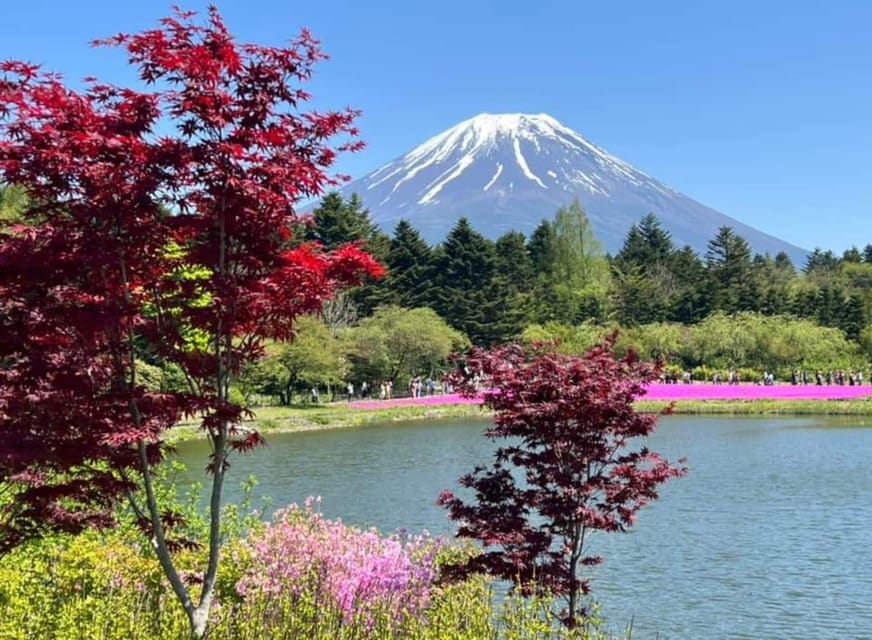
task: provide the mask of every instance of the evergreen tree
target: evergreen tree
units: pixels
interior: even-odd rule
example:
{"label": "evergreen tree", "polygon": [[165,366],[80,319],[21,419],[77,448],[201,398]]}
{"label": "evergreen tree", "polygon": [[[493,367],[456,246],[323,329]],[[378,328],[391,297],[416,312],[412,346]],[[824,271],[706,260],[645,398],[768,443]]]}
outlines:
{"label": "evergreen tree", "polygon": [[527,247],[525,234],[517,231],[509,231],[498,238],[495,244],[497,269],[500,275],[506,279],[508,287],[517,292],[530,292],[532,288],[532,282],[535,272],[533,261]]}
{"label": "evergreen tree", "polygon": [[670,320],[687,324],[694,324],[699,322],[709,315],[713,307],[709,291],[705,285],[707,275],[705,265],[690,245],[685,245],[682,249],[674,253],[671,263],[672,271],[678,284],[678,289],[675,295],[670,314]]}
{"label": "evergreen tree", "polygon": [[[361,199],[357,194],[353,194],[346,200],[339,192],[333,191],[323,197],[318,207],[313,210],[312,217],[313,223],[305,229],[304,236],[307,240],[320,243],[325,249],[334,250],[349,243],[360,243],[362,247],[382,263],[385,261],[390,243],[389,239],[370,218],[368,209],[364,207]],[[369,315],[379,302],[383,285],[371,279],[362,285],[349,290],[347,295],[363,315]]]}
{"label": "evergreen tree", "polygon": [[830,249],[825,251],[816,247],[811,254],[808,255],[806,264],[803,270],[806,275],[811,275],[817,273],[832,273],[838,270],[839,264],[839,260]]}
{"label": "evergreen tree", "polygon": [[858,250],[856,246],[852,246],[852,247],[844,251],[841,260],[842,263],[861,263],[863,259],[862,253]]}
{"label": "evergreen tree", "polygon": [[646,251],[645,259],[648,264],[655,265],[660,265],[667,264],[670,260],[675,250],[675,247],[670,233],[663,228],[659,220],[655,214],[649,213],[639,222],[639,232],[643,240]]}
{"label": "evergreen tree", "polygon": [[869,317],[862,296],[858,293],[853,293],[842,306],[838,321],[838,327],[842,329],[848,338],[855,341],[859,341],[861,334],[869,322]]}
{"label": "evergreen tree", "polygon": [[613,265],[617,267],[620,271],[626,271],[636,267],[643,269],[647,259],[648,249],[646,245],[645,240],[637,225],[634,223],[630,228],[624,240],[622,247],[613,259]]}
{"label": "evergreen tree", "polygon": [[762,256],[758,255],[754,257],[752,274],[753,286],[752,290],[758,292],[758,300],[749,307],[766,315],[778,315],[788,313],[790,309],[790,288],[796,276],[792,263],[783,251],[774,259],[768,255]]}
{"label": "evergreen tree", "polygon": [[380,260],[384,260],[389,244],[389,239],[370,218],[369,211],[363,205],[361,198],[355,192],[346,201],[339,192],[333,191],[324,196],[319,205],[312,213],[313,224],[307,229],[305,235],[307,240],[319,242],[325,249],[332,250],[351,242],[362,242],[369,253]]}
{"label": "evergreen tree", "polygon": [[622,267],[629,265],[639,267],[647,273],[651,273],[659,267],[669,264],[676,249],[669,233],[664,229],[656,215],[649,213],[638,223],[631,226],[621,249],[615,257],[614,262]]}
{"label": "evergreen tree", "polygon": [[862,257],[864,263],[868,264],[872,264],[872,243],[866,245],[863,251]]}
{"label": "evergreen tree", "polygon": [[542,323],[558,320],[558,297],[555,285],[556,239],[554,228],[551,221],[543,219],[533,232],[527,244],[528,251],[535,274],[533,280],[534,291],[533,318],[538,322]]}
{"label": "evergreen tree", "polygon": [[535,286],[535,271],[531,257],[528,251],[524,234],[516,231],[509,231],[496,240],[495,244],[496,256],[496,269],[495,282],[498,290],[505,293],[505,304],[506,324],[512,327],[512,337],[519,335],[526,325],[531,322],[533,315],[533,294]]}
{"label": "evergreen tree", "polygon": [[710,295],[713,309],[722,310],[728,313],[733,313],[746,309],[751,301],[757,296],[753,288],[753,282],[750,276],[752,268],[750,247],[745,239],[735,233],[733,229],[727,226],[722,226],[715,237],[709,242],[706,257]]}
{"label": "evergreen tree", "polygon": [[774,263],[775,267],[782,273],[789,273],[791,277],[796,275],[796,269],[792,261],[787,253],[781,251],[775,256]]}
{"label": "evergreen tree", "polygon": [[550,275],[554,267],[555,255],[555,235],[553,226],[550,221],[543,219],[533,232],[528,242],[528,251],[533,267],[537,273]]}
{"label": "evergreen tree", "polygon": [[419,232],[409,221],[402,219],[397,224],[390,242],[385,262],[388,272],[380,292],[380,304],[390,304],[406,308],[434,307],[436,303],[434,289],[435,264],[433,250],[421,236]]}
{"label": "evergreen tree", "polygon": [[436,258],[437,272],[435,280],[438,285],[435,298],[435,309],[452,327],[466,334],[475,345],[491,345],[505,340],[512,335],[512,327],[506,324],[505,305],[505,293],[500,290],[495,278],[496,270],[496,254],[494,244],[472,228],[467,218],[461,218],[456,224],[438,249]]}
{"label": "evergreen tree", "polygon": [[627,265],[622,269],[616,266],[613,271],[612,278],[612,303],[615,318],[622,326],[633,326],[663,321],[668,318],[670,312],[669,297],[658,287],[659,281],[647,275],[641,267],[631,265]]}
{"label": "evergreen tree", "polygon": [[839,291],[830,286],[826,285],[819,289],[815,302],[815,315],[818,323],[824,326],[836,326],[837,322],[841,315],[841,309],[843,298]]}
{"label": "evergreen tree", "polygon": [[819,287],[804,281],[801,287],[794,293],[791,303],[791,309],[792,315],[800,318],[813,319],[818,319],[818,299]]}
{"label": "evergreen tree", "polygon": [[663,321],[668,318],[674,297],[677,293],[678,286],[671,264],[676,251],[669,233],[663,229],[655,214],[648,214],[638,224],[631,227],[621,249],[612,262],[613,288],[613,300],[618,321],[627,325],[643,324]]}

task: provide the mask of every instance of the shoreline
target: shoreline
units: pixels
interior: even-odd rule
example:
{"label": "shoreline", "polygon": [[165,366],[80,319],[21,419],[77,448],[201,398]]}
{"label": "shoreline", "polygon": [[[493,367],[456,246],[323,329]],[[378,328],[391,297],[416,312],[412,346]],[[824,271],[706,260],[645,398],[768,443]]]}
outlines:
{"label": "shoreline", "polygon": [[[672,404],[672,414],[687,415],[727,415],[872,416],[872,386],[856,387],[774,387],[742,386],[723,389],[728,385],[661,385],[662,387],[677,387],[671,395],[660,389],[636,401],[636,407],[643,412],[662,413]],[[257,417],[248,423],[263,435],[356,427],[369,424],[416,420],[433,420],[453,418],[487,418],[491,413],[481,408],[479,400],[452,395],[400,398],[389,400],[366,400],[302,406],[266,406],[253,409]],[[205,437],[197,427],[190,423],[171,428],[166,439],[171,443]],[[802,389],[842,390],[835,394],[818,393],[816,397],[796,397]],[[733,395],[743,397],[716,397],[733,389],[744,392]],[[698,391],[688,393],[695,388],[716,390],[707,395]],[[783,389],[774,397],[760,397],[772,393],[772,389]],[[758,389],[756,398],[745,392]]]}

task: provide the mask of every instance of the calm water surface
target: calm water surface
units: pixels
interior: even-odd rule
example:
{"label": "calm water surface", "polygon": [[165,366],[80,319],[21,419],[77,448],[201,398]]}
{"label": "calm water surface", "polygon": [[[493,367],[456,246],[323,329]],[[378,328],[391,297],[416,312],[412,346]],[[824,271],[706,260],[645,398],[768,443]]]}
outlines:
{"label": "calm water surface", "polygon": [[[817,418],[746,418],[672,417],[662,419],[651,446],[671,459],[686,456],[691,473],[664,486],[660,500],[643,510],[631,533],[599,536],[594,543],[607,561],[594,572],[593,591],[616,630],[633,620],[633,639],[731,638],[736,639],[872,639],[872,421]],[[466,421],[422,422],[270,436],[268,448],[255,452],[231,471],[231,500],[239,496],[238,483],[251,471],[260,481],[255,495],[270,497],[274,508],[320,494],[325,515],[361,525],[452,533],[452,525],[434,503],[440,489],[456,488],[456,478],[488,459],[491,446],[480,435],[487,422]],[[185,480],[203,479],[193,467],[202,467],[205,442],[187,442],[179,446],[179,454],[192,468]]]}

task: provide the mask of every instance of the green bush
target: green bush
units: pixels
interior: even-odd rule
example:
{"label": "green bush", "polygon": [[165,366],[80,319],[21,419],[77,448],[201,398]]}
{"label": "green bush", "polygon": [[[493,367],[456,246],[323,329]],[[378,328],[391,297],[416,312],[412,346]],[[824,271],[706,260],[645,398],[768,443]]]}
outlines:
{"label": "green bush", "polygon": [[[27,545],[0,559],[0,637],[4,640],[79,640],[83,638],[106,640],[176,640],[188,636],[187,620],[149,551],[125,531],[89,532],[74,538],[61,536]],[[319,640],[337,640],[357,638],[443,640],[522,640],[535,639],[592,640],[606,638],[601,621],[591,618],[587,627],[570,631],[561,627],[547,600],[514,596],[495,598],[491,581],[479,575],[463,582],[435,587],[426,615],[398,629],[386,619],[344,621],[340,611],[333,611],[311,593],[280,599],[240,598],[234,587],[250,561],[238,539],[228,542],[218,586],[211,640],[257,639],[274,637]],[[199,560],[197,552],[184,552],[179,560],[183,570],[192,570]]]}
{"label": "green bush", "polygon": [[[22,546],[0,558],[0,640],[91,640],[173,640],[189,637],[188,621],[150,549],[128,514],[122,511],[117,528],[103,532],[89,531],[76,537],[58,535]],[[251,511],[250,496],[256,482],[252,477],[243,486],[245,497],[240,505],[227,505],[224,514],[225,547],[215,593],[210,640],[259,640],[263,638],[295,638],[310,640],[374,639],[471,640],[518,640],[532,638],[570,640],[597,640],[606,638],[601,621],[592,616],[585,627],[571,631],[562,627],[547,599],[494,596],[492,581],[483,576],[474,576],[458,584],[434,584],[424,615],[404,617],[401,626],[384,611],[373,617],[370,610],[350,619],[316,592],[290,589],[276,597],[243,597],[236,588],[243,577],[257,571],[247,538],[259,535],[265,525]],[[205,540],[207,529],[196,488],[183,496],[174,485],[181,464],[164,464],[155,485],[163,500],[185,517],[186,525],[175,533],[193,540]],[[185,579],[192,578],[203,565],[205,545],[176,553],[177,566]],[[463,545],[439,545],[436,567],[475,551],[474,547]]]}
{"label": "green bush", "polygon": [[[697,381],[708,382],[712,380],[715,370],[705,365],[694,367],[691,372],[692,376],[692,380]],[[724,375],[721,373],[721,379],[724,380]]]}

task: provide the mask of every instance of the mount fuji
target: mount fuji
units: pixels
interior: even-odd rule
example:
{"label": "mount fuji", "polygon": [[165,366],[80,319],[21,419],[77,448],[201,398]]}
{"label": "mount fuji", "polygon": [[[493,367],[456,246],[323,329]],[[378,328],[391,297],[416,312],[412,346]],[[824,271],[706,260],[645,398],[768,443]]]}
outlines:
{"label": "mount fuji", "polygon": [[478,231],[494,239],[511,228],[529,234],[543,218],[552,219],[556,209],[578,199],[585,208],[595,233],[608,252],[618,251],[631,225],[649,213],[655,213],[678,247],[689,244],[702,255],[720,226],[729,226],[748,241],[755,252],[775,255],[784,250],[798,267],[804,263],[806,251],[727,216],[693,200],[602,149],[547,114],[480,114],[436,135],[409,152],[340,190],[344,195],[359,194],[373,221],[390,233],[398,220],[406,218],[432,243],[441,241],[460,216],[466,216]]}

